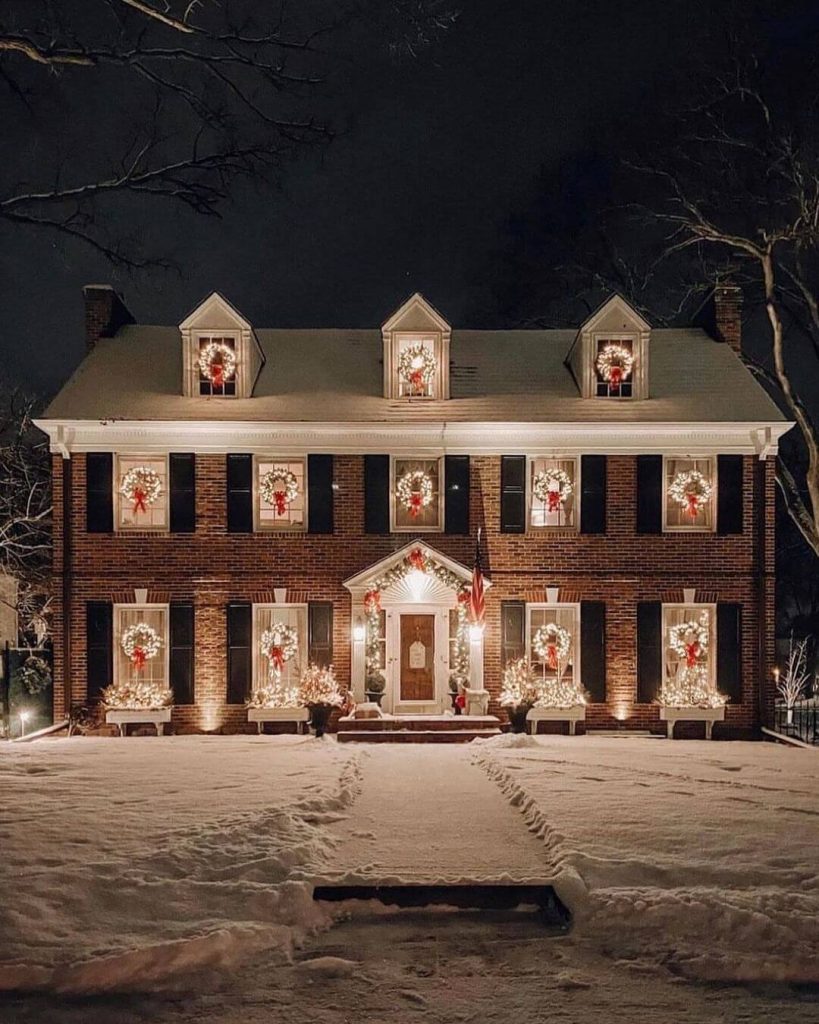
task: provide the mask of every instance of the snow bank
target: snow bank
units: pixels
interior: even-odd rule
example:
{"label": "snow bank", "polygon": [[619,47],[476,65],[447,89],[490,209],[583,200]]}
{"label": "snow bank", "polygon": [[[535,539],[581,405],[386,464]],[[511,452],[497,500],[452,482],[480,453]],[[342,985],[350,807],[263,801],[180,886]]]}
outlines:
{"label": "snow bank", "polygon": [[601,738],[542,737],[521,750],[487,742],[477,749],[476,759],[520,811],[530,830],[541,837],[565,872],[555,888],[574,914],[577,938],[616,959],[662,962],[680,974],[701,980],[819,982],[819,876],[815,861],[819,842],[819,801],[816,790],[817,759],[814,753],[764,744],[669,742],[636,738],[623,743]]}
{"label": "snow bank", "polygon": [[278,950],[285,956],[309,933],[329,923],[329,914],[314,903],[306,876],[322,870],[336,846],[328,827],[350,805],[357,791],[360,754],[334,744],[296,737],[135,737],[124,741],[76,739],[0,748],[0,782],[5,800],[0,815],[0,886],[15,899],[0,901],[0,989],[50,989],[70,993],[170,986],[185,972],[236,964],[257,950]]}

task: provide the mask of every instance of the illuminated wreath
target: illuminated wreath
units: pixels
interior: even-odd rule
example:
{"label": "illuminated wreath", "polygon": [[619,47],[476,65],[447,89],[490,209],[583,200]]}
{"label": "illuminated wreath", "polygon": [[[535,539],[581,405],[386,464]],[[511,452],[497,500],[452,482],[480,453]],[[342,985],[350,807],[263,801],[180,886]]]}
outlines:
{"label": "illuminated wreath", "polygon": [[141,671],[146,662],[157,655],[162,645],[162,641],[156,630],[146,622],[139,622],[127,628],[122,635],[120,642],[122,649],[133,665],[136,671]]}
{"label": "illuminated wreath", "polygon": [[283,467],[277,466],[271,470],[264,473],[259,482],[260,494],[265,503],[275,507],[277,515],[283,516],[286,512],[287,506],[295,500],[299,493],[298,482],[295,474]]}
{"label": "illuminated wreath", "polygon": [[709,630],[706,622],[690,620],[677,624],[669,629],[669,645],[678,656],[686,659],[687,667],[694,667],[699,659],[704,656],[707,651],[709,642]]}
{"label": "illuminated wreath", "polygon": [[201,348],[199,356],[199,368],[202,376],[209,380],[215,387],[222,387],[227,379],[233,378],[236,368],[236,357],[234,349],[223,341],[211,340]]}
{"label": "illuminated wreath", "polygon": [[396,483],[396,496],[401,503],[409,512],[413,518],[418,516],[422,509],[430,505],[433,500],[434,490],[432,481],[428,473],[423,470],[415,470],[404,473]]}
{"label": "illuminated wreath", "polygon": [[539,627],[535,633],[532,642],[533,649],[540,659],[544,660],[550,668],[557,669],[559,662],[566,658],[570,650],[571,638],[569,631],[556,623],[552,622]]}
{"label": "illuminated wreath", "polygon": [[602,379],[614,389],[619,389],[621,383],[630,377],[633,368],[634,358],[631,352],[625,346],[613,343],[609,343],[604,346],[598,354],[596,361],[596,368]]}
{"label": "illuminated wreath", "polygon": [[533,480],[533,492],[535,497],[547,507],[548,512],[557,512],[560,507],[573,493],[573,487],[570,477],[565,471],[558,468],[548,468],[537,473]]}
{"label": "illuminated wreath", "polygon": [[295,629],[281,622],[275,622],[263,632],[260,644],[261,653],[269,659],[271,673],[280,673],[285,663],[290,660],[296,655],[298,648],[298,635]]}
{"label": "illuminated wreath", "polygon": [[416,394],[422,394],[425,386],[431,381],[437,368],[436,360],[431,349],[423,344],[416,344],[406,348],[401,352],[398,365],[399,373],[404,380],[409,383]]}
{"label": "illuminated wreath", "polygon": [[148,508],[156,502],[162,492],[162,483],[159,474],[152,468],[148,466],[136,466],[128,470],[124,475],[119,490],[127,499],[133,503],[133,512],[147,512]]}
{"label": "illuminated wreath", "polygon": [[686,513],[694,519],[710,499],[712,492],[712,486],[709,480],[700,472],[696,470],[690,470],[677,473],[668,489],[668,495],[671,499],[684,508]]}

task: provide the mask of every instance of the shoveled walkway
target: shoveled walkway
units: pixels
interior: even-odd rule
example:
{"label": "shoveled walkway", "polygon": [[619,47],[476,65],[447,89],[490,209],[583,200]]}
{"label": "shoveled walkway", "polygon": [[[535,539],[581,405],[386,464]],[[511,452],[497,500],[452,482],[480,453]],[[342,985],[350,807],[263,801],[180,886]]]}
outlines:
{"label": "shoveled walkway", "polygon": [[333,863],[341,876],[353,876],[383,883],[402,880],[432,882],[445,880],[500,881],[508,879],[547,882],[555,875],[555,867],[545,843],[528,832],[520,812],[509,803],[499,788],[474,761],[474,746],[423,745],[417,746],[374,745],[365,749],[361,767],[361,789],[346,820],[338,822],[333,828],[340,841]]}

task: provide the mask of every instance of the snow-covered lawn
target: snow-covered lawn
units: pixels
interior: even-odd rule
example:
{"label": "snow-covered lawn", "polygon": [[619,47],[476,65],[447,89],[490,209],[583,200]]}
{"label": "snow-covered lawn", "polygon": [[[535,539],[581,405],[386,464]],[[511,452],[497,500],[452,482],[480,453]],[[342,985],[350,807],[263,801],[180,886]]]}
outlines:
{"label": "snow-covered lawn", "polygon": [[[444,1021],[680,1022],[803,1021],[815,1014],[819,979],[819,753],[763,744],[675,742],[634,738],[503,737],[466,746],[339,746],[331,739],[261,736],[59,740],[0,747],[0,986],[11,991],[0,1003],[0,1022],[82,1024],[153,1020],[210,1024],[431,1020]],[[310,881],[334,877],[388,880],[509,879],[552,881],[575,917],[571,935],[549,936],[536,921],[347,907],[341,920],[312,903]]]}

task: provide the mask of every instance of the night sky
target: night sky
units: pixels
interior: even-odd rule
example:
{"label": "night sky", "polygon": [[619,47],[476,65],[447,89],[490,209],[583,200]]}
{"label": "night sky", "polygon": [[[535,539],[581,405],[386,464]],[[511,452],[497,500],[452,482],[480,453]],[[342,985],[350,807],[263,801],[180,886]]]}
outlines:
{"label": "night sky", "polygon": [[[416,59],[396,60],[366,26],[345,27],[327,39],[326,81],[316,91],[315,108],[339,131],[334,141],[287,164],[276,183],[238,186],[219,220],[200,218],[165,203],[123,208],[117,213],[155,249],[176,262],[180,270],[131,274],[117,271],[83,245],[0,222],[2,253],[2,351],[9,373],[44,391],[57,387],[83,354],[81,285],[91,282],[114,282],[139,321],[176,324],[206,293],[218,288],[257,326],[377,326],[411,291],[420,290],[457,326],[502,326],[530,313],[497,299],[498,277],[507,253],[520,257],[520,223],[537,216],[545,236],[553,226],[570,247],[572,222],[595,215],[585,204],[584,167],[596,181],[617,158],[620,129],[650,134],[671,75],[678,84],[706,53],[723,46],[726,6],[708,15],[712,4],[648,0],[621,3],[465,0],[456,23]],[[117,117],[117,96],[83,95],[88,86],[64,73],[57,86],[90,148],[128,129]],[[28,153],[37,170],[47,170],[60,148],[60,127],[54,117],[22,117],[7,94],[0,99],[0,112],[14,110],[4,143]],[[789,44],[814,38],[814,23],[791,12],[806,5],[745,3],[738,10],[779,10],[779,17],[756,19],[760,33]],[[542,258],[542,275],[554,274],[554,244]],[[528,252],[529,273],[539,274],[539,252]]]}

